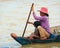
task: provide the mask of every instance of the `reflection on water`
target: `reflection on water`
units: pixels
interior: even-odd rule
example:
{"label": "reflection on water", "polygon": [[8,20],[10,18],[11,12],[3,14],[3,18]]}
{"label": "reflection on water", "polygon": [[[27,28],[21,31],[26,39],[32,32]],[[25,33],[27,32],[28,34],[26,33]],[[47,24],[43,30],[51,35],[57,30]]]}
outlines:
{"label": "reflection on water", "polygon": [[25,45],[23,46],[16,42],[12,42],[8,43],[7,42],[5,43],[1,43],[0,48],[60,48],[60,43],[53,43],[41,44],[33,44]]}
{"label": "reflection on water", "polygon": [[32,44],[23,46],[22,48],[60,48],[60,44],[58,43],[49,43],[47,44]]}

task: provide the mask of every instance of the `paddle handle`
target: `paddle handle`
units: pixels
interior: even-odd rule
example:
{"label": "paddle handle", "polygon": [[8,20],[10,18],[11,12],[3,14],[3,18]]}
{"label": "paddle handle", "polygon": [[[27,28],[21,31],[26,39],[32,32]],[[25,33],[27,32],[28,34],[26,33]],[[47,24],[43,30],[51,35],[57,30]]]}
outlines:
{"label": "paddle handle", "polygon": [[34,3],[32,3],[32,4],[28,17],[25,27],[23,32],[22,37],[24,37],[24,36],[28,23],[31,13],[32,9],[33,9]]}

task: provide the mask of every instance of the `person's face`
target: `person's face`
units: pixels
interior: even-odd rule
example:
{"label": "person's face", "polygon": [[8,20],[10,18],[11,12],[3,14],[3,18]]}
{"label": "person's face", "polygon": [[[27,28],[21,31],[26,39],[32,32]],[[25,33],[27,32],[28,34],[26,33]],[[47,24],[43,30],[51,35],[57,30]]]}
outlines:
{"label": "person's face", "polygon": [[45,14],[44,13],[40,11],[40,16],[45,16]]}

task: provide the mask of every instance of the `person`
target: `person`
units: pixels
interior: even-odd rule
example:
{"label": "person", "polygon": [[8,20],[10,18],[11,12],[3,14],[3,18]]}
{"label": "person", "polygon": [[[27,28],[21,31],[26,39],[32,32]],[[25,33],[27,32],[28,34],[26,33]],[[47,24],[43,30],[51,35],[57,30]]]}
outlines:
{"label": "person", "polygon": [[[31,39],[38,38],[42,40],[45,40],[49,38],[50,36],[51,31],[50,30],[49,21],[48,17],[49,19],[48,10],[46,7],[43,7],[39,10],[38,11],[40,14],[40,16],[37,16],[34,10],[34,8],[32,9],[33,13],[33,16],[36,21],[34,23],[30,22],[27,23],[32,24],[33,24],[35,28],[35,32],[33,33],[28,37],[25,37]],[[16,34],[12,33],[11,36],[13,37],[17,37]]]}
{"label": "person", "polygon": [[[51,31],[50,32],[49,20],[48,9],[45,7],[43,7],[39,10],[38,10],[40,14],[40,16],[37,16],[34,10],[34,7],[32,11],[33,11],[33,16],[35,20],[38,20],[33,23],[31,22],[29,22],[27,23],[34,24],[35,28],[38,30],[38,34],[40,34],[36,36],[40,37],[41,40],[44,40],[49,38]],[[32,40],[33,38],[31,37],[35,36],[36,37],[35,33],[34,35],[33,33],[30,37]],[[36,32],[37,32],[37,31],[36,30]]]}

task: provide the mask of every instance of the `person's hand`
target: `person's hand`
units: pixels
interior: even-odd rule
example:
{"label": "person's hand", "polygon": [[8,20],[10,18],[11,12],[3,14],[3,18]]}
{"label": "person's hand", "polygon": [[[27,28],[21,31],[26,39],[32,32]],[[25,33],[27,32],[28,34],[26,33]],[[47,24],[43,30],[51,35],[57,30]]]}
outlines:
{"label": "person's hand", "polygon": [[29,21],[26,23],[33,24],[33,22],[29,22]]}
{"label": "person's hand", "polygon": [[31,23],[29,21],[26,23]]}
{"label": "person's hand", "polygon": [[34,39],[33,36],[30,36],[28,37],[23,37],[30,40],[32,40]]}
{"label": "person's hand", "polygon": [[43,40],[46,40],[48,38],[46,37],[43,37],[39,39]]}
{"label": "person's hand", "polygon": [[29,37],[30,41],[31,40],[35,39],[33,37]]}
{"label": "person's hand", "polygon": [[33,4],[32,10],[34,13],[34,6]]}

